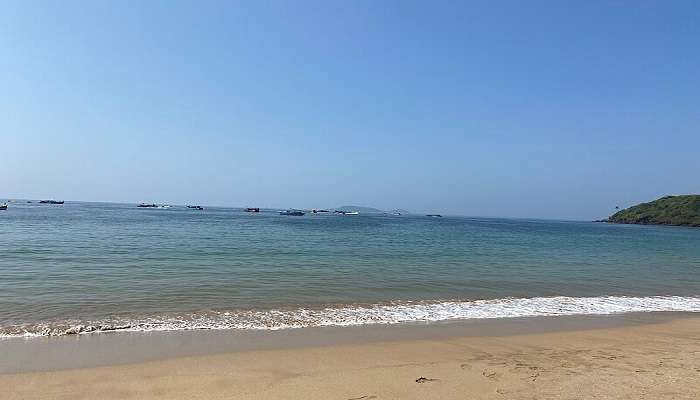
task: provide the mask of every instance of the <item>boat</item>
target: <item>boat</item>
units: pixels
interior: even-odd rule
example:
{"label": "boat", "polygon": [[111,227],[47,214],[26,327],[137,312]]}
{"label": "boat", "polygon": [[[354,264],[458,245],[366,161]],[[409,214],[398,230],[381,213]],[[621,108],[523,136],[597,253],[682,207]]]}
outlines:
{"label": "boat", "polygon": [[64,204],[64,201],[48,200],[42,200],[38,202],[41,204],[55,204],[60,205]]}
{"label": "boat", "polygon": [[330,210],[320,209],[314,209],[313,208],[312,213],[316,214],[317,213],[328,213],[329,211]]}
{"label": "boat", "polygon": [[430,217],[435,217],[440,218],[443,216],[439,214],[428,214],[425,216]]}
{"label": "boat", "polygon": [[139,208],[158,208],[158,206],[159,205],[153,204],[142,203],[137,206]]}
{"label": "boat", "polygon": [[1,205],[0,203],[0,210],[7,210],[8,206],[6,203],[2,203]]}
{"label": "boat", "polygon": [[189,205],[185,206],[189,209],[202,210],[203,210],[203,207],[196,205],[192,206],[194,205]]}
{"label": "boat", "polygon": [[293,216],[302,216],[306,214],[303,211],[290,209],[288,210],[282,211],[279,213],[280,215]]}
{"label": "boat", "polygon": [[355,211],[346,211],[336,210],[334,213],[342,215],[359,215],[359,212]]}
{"label": "boat", "polygon": [[256,207],[249,207],[245,209],[246,212],[257,213],[261,212],[260,211],[260,208]]}

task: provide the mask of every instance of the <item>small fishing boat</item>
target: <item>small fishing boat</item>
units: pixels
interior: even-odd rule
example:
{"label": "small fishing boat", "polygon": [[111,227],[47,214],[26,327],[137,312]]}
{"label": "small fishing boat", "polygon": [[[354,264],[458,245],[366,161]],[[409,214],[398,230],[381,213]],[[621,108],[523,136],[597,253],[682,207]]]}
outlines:
{"label": "small fishing boat", "polygon": [[260,208],[256,207],[249,207],[245,209],[246,212],[257,213],[261,212],[260,211]]}
{"label": "small fishing boat", "polygon": [[137,206],[139,208],[158,208],[158,206],[159,205],[153,204],[142,203]]}
{"label": "small fishing boat", "polygon": [[290,209],[288,210],[282,211],[279,213],[280,215],[293,216],[302,216],[306,214],[303,211]]}
{"label": "small fishing boat", "polygon": [[188,205],[186,206],[188,209],[203,210],[203,207],[196,205]]}
{"label": "small fishing boat", "polygon": [[60,205],[64,204],[64,201],[48,200],[42,200],[38,202],[41,204],[53,204]]}
{"label": "small fishing boat", "polygon": [[433,217],[440,218],[443,216],[439,214],[428,214],[425,216],[429,217]]}
{"label": "small fishing boat", "polygon": [[335,213],[341,215],[359,215],[359,212],[355,211],[346,211],[336,210]]}
{"label": "small fishing boat", "polygon": [[312,213],[316,214],[317,213],[328,213],[329,211],[330,210],[318,209],[314,209],[313,208]]}
{"label": "small fishing boat", "polygon": [[8,206],[6,203],[2,203],[1,205],[0,203],[0,210],[7,210]]}

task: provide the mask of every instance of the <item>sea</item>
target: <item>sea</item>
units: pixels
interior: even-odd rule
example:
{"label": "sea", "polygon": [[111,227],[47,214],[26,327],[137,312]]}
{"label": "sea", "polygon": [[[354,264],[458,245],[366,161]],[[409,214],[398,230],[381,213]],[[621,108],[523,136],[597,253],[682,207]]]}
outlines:
{"label": "sea", "polygon": [[67,202],[61,206],[13,201],[7,211],[0,211],[0,338],[33,337],[114,332],[197,330],[274,330],[321,326],[424,323],[459,320],[570,315],[599,315],[638,312],[700,312],[700,228],[626,225],[573,221],[379,214],[339,215],[330,213],[285,216],[272,209],[250,214],[239,208],[206,207],[202,211],[179,206],[143,209],[131,204]]}

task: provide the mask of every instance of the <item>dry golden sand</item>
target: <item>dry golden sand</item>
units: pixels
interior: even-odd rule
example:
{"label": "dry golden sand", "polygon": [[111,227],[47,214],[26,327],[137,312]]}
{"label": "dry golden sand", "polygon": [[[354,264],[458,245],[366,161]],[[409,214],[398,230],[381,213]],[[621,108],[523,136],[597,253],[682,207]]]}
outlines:
{"label": "dry golden sand", "polygon": [[468,337],[452,339],[407,341],[235,353],[176,359],[128,365],[61,371],[0,375],[0,399],[354,399],[700,399],[700,318],[690,318],[650,325],[605,329],[500,337]]}

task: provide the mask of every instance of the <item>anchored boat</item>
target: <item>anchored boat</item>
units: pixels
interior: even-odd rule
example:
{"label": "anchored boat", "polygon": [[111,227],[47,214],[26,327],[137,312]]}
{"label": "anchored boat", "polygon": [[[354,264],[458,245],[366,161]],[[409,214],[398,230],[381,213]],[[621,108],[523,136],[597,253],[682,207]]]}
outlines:
{"label": "anchored boat", "polygon": [[306,214],[303,211],[290,209],[289,210],[283,211],[279,213],[280,215],[293,216],[302,216]]}
{"label": "anchored boat", "polygon": [[359,212],[355,211],[346,211],[336,210],[335,212],[336,214],[345,215],[359,215]]}

